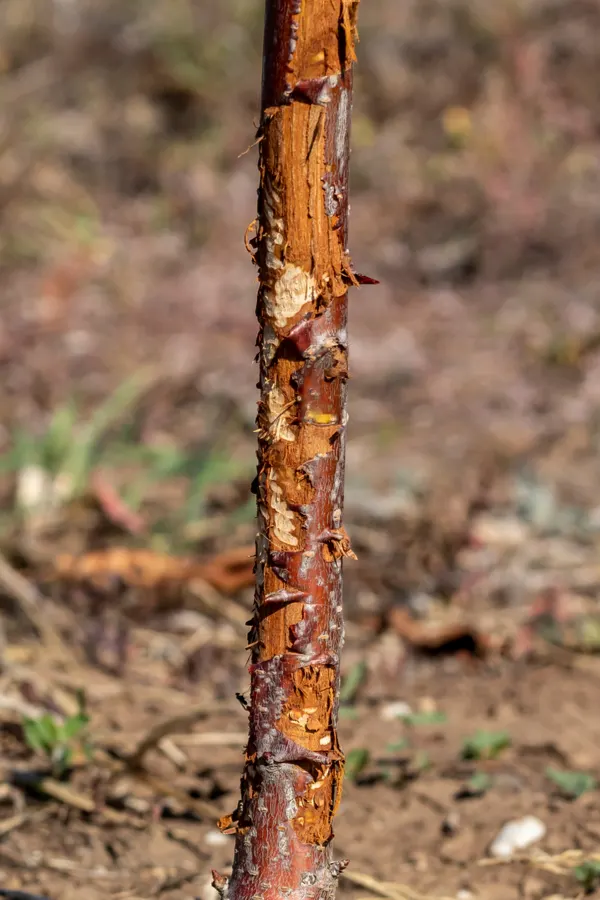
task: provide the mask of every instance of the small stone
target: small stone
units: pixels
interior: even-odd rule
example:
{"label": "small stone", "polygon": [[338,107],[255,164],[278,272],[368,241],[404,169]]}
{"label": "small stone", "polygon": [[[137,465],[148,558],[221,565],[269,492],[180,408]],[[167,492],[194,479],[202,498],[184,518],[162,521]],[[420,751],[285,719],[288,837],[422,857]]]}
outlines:
{"label": "small stone", "polygon": [[418,712],[425,714],[431,714],[437,712],[438,708],[436,701],[431,697],[425,696],[420,699],[418,705]]}
{"label": "small stone", "polygon": [[197,631],[201,628],[206,628],[208,634],[214,625],[208,617],[194,610],[184,610],[183,609],[175,612],[168,617],[168,625],[170,629],[179,633],[193,633]]}
{"label": "small stone", "polygon": [[406,718],[412,714],[412,710],[409,704],[404,701],[395,701],[383,705],[380,710],[380,717],[385,721],[391,721],[398,719]]}
{"label": "small stone", "polygon": [[454,810],[450,810],[448,814],[444,818],[441,824],[441,828],[442,834],[449,836],[453,836],[459,831],[460,825],[460,817],[458,811]]}
{"label": "small stone", "polygon": [[229,837],[216,829],[212,829],[205,834],[204,839],[205,843],[213,847],[222,846],[228,844],[230,841]]}
{"label": "small stone", "polygon": [[37,465],[26,465],[20,471],[17,480],[16,500],[19,508],[25,511],[33,510],[42,506],[48,501],[53,489],[52,479],[42,467]]}
{"label": "small stone", "polygon": [[516,851],[523,850],[544,837],[546,833],[546,827],[541,820],[533,816],[526,816],[520,819],[511,821],[504,825],[490,846],[489,851],[491,856],[498,858],[507,858],[513,855]]}
{"label": "small stone", "polygon": [[476,519],[471,530],[471,536],[481,544],[488,546],[511,547],[523,545],[529,534],[529,530],[523,521],[512,517],[502,518],[486,515],[481,515]]}

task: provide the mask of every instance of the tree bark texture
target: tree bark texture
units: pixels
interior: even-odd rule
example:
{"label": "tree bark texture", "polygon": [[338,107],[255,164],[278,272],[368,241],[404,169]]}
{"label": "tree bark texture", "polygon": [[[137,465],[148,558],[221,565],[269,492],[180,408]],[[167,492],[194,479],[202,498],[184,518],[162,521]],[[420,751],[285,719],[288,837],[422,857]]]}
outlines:
{"label": "tree bark texture", "polygon": [[357,283],[347,251],[348,169],[352,79],[358,0],[266,0],[257,233],[252,245],[260,276],[258,297],[260,388],[258,435],[256,594],[250,634],[251,666],[249,733],[240,805],[234,814],[221,821],[222,830],[237,834],[232,879],[215,875],[215,886],[232,900],[325,900],[332,897],[342,864],[331,857],[332,822],[340,800],[344,760],[337,738],[337,703],[340,650],[343,642],[342,559],[353,555],[342,523],[347,367],[347,289]]}

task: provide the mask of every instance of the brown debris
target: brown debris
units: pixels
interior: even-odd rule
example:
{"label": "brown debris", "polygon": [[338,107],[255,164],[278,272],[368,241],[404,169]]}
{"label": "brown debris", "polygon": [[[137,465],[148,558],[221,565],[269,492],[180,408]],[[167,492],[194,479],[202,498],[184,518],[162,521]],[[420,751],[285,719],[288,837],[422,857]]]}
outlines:
{"label": "brown debris", "polygon": [[389,610],[386,617],[388,625],[413,649],[422,653],[435,654],[465,653],[482,658],[486,656],[490,649],[490,639],[468,624],[459,622],[431,623],[413,618],[407,609],[396,606]]}
{"label": "brown debris", "polygon": [[149,550],[114,547],[110,549],[86,553],[78,556],[63,554],[57,557],[50,575],[51,580],[71,584],[92,584],[98,587],[110,588],[118,578],[127,587],[158,590],[184,587],[196,578],[208,582],[212,587],[225,593],[233,593],[252,584],[253,548],[244,547],[222,553],[202,564],[190,558],[178,557]]}

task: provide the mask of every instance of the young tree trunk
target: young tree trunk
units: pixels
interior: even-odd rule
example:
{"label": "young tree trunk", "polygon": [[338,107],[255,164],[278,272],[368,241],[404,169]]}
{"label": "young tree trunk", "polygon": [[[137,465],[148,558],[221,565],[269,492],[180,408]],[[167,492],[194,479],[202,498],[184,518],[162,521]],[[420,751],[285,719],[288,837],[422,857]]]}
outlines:
{"label": "young tree trunk", "polygon": [[237,833],[233,872],[229,880],[215,874],[215,886],[232,900],[314,900],[332,897],[342,864],[331,857],[332,822],[340,799],[344,759],[336,734],[340,651],[343,640],[342,558],[353,555],[342,523],[347,365],[347,288],[356,282],[346,247],[348,206],[347,189],[352,76],[358,0],[266,0],[257,236],[254,241],[260,284],[258,298],[260,385],[258,436],[256,591],[250,641],[252,655],[249,736],[238,811],[220,823],[223,830]]}

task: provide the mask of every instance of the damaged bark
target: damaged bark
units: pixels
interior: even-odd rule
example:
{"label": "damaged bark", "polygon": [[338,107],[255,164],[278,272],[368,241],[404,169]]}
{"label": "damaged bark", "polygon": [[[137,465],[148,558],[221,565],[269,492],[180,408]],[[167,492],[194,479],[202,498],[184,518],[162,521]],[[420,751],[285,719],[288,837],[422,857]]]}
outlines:
{"label": "damaged bark", "polygon": [[362,280],[353,273],[346,245],[348,204],[347,189],[352,79],[358,0],[267,0],[264,52],[257,233],[251,244],[259,272],[258,298],[260,387],[258,418],[256,593],[249,642],[252,656],[249,731],[240,802],[235,813],[219,822],[223,832],[237,834],[232,879],[215,874],[215,888],[231,900],[330,899],[344,863],[331,860],[332,823],[340,800],[344,759],[337,738],[337,703],[340,649],[343,641],[342,559],[354,555],[342,523],[347,365],[347,289]]}

